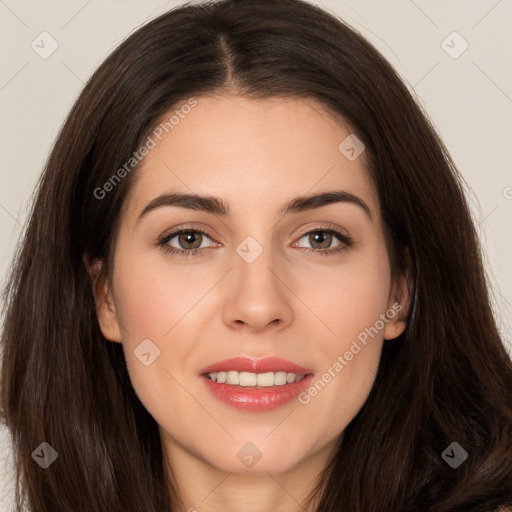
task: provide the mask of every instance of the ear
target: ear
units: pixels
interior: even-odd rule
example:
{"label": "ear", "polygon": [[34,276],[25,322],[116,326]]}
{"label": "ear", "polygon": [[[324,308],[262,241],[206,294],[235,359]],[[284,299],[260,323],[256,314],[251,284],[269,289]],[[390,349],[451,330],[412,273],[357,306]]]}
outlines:
{"label": "ear", "polygon": [[103,260],[97,259],[91,261],[88,255],[84,255],[83,260],[88,272],[91,281],[93,294],[96,306],[97,315],[99,324],[104,337],[114,342],[122,342],[120,325],[118,319],[115,304],[107,277],[105,276]]}
{"label": "ear", "polygon": [[394,339],[401,335],[404,331],[407,325],[406,318],[408,314],[411,302],[412,286],[409,252],[407,253],[408,267],[405,275],[400,275],[396,277],[392,287],[388,304],[388,309],[386,315],[389,319],[385,326],[384,335],[384,339]]}

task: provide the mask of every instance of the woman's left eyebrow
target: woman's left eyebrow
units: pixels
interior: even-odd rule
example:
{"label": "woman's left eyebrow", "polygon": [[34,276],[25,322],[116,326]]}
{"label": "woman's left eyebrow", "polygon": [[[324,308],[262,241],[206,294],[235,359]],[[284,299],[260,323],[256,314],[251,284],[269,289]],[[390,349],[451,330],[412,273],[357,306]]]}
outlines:
{"label": "woman's left eyebrow", "polygon": [[[212,196],[203,196],[195,194],[173,192],[169,192],[158,196],[151,200],[143,209],[138,218],[138,223],[152,211],[158,208],[171,206],[201,211],[222,216],[228,216],[232,213],[229,205],[220,198]],[[359,197],[349,192],[341,190],[335,190],[316,194],[304,196],[298,196],[293,199],[282,207],[279,212],[281,216],[316,209],[334,203],[350,203],[359,206],[373,222],[371,210],[365,202]]]}

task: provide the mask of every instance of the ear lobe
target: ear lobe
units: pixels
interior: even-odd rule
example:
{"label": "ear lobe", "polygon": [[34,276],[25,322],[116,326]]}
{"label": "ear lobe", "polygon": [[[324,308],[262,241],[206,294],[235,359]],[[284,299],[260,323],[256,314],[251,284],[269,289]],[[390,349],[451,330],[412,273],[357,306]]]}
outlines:
{"label": "ear lobe", "polygon": [[[412,283],[410,265],[408,265],[405,275],[401,275],[396,277],[388,305],[389,316],[390,320],[386,325],[384,335],[384,339],[394,339],[403,333],[407,325],[406,318],[408,315],[412,297]],[[408,261],[410,263],[409,253],[407,251]]]}
{"label": "ear lobe", "polygon": [[112,293],[109,293],[109,284],[103,270],[103,261],[100,259],[91,260],[88,255],[84,255],[83,260],[91,280],[92,290],[93,295],[96,306],[97,315],[100,328],[105,338],[114,342],[122,342],[121,333],[114,301]]}

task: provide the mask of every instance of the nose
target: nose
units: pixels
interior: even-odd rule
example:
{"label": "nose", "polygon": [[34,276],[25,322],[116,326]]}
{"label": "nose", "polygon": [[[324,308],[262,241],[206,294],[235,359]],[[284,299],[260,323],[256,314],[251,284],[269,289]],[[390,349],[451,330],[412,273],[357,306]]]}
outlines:
{"label": "nose", "polygon": [[223,310],[223,319],[226,325],[235,330],[244,330],[254,333],[258,333],[270,330],[276,331],[281,330],[291,323],[293,316],[293,312],[290,300],[294,295],[286,285],[286,271],[284,265],[280,265],[276,257],[269,248],[263,248],[262,252],[252,262],[235,252],[234,267],[229,276]]}

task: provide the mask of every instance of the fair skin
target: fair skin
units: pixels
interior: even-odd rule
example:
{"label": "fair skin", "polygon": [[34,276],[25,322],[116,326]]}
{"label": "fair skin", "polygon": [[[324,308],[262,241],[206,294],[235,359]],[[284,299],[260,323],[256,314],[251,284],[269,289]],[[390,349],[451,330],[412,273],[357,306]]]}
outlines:
{"label": "fair skin", "polygon": [[[313,101],[276,98],[257,101],[233,96],[197,98],[198,103],[145,158],[124,207],[115,247],[113,268],[109,279],[96,278],[94,287],[101,329],[106,338],[123,345],[132,384],[144,406],[159,424],[164,453],[174,472],[184,510],[203,512],[297,511],[335,449],[343,431],[364,404],[373,385],[383,344],[403,333],[409,298],[407,282],[402,278],[392,281],[378,198],[365,170],[364,154],[350,162],[337,148],[351,131],[333,120]],[[206,388],[198,370],[218,361],[242,355],[257,359],[274,355],[312,370],[316,381],[350,348],[353,341],[398,302],[405,308],[379,330],[327,385],[304,405],[295,399],[271,411],[243,411],[218,400]],[[157,196],[171,191],[219,197],[230,206],[230,216],[167,205],[153,209],[139,220],[143,208]],[[336,202],[313,209],[280,216],[279,209],[295,197],[335,190],[347,191],[366,203],[371,215],[353,202]],[[184,257],[167,253],[156,243],[164,234],[191,225],[208,233],[173,237],[166,245],[184,251],[201,246],[197,256]],[[146,367],[133,353],[145,338],[159,348],[161,355]],[[235,250],[250,235],[263,250],[250,264]],[[261,459],[251,468],[243,464],[237,454],[249,441],[261,452]],[[346,250],[328,255],[319,253],[345,244],[321,229],[326,225],[353,239]],[[91,271],[95,276],[101,264]]]}

